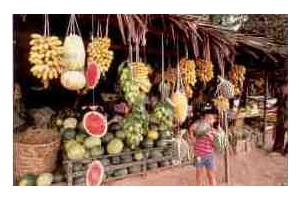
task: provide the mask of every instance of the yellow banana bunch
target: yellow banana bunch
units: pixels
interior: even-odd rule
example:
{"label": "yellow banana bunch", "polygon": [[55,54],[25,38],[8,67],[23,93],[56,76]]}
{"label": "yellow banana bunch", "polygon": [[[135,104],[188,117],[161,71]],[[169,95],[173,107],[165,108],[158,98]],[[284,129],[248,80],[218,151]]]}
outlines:
{"label": "yellow banana bunch", "polygon": [[40,79],[44,82],[44,86],[47,87],[49,80],[58,78],[61,72],[62,58],[64,52],[61,41],[58,37],[54,36],[43,36],[39,34],[31,34],[30,46],[31,46],[29,54],[29,62],[33,65],[30,69],[30,72],[36,77]]}
{"label": "yellow banana bunch", "polygon": [[197,67],[196,74],[197,72],[197,77],[201,82],[206,83],[210,81],[214,77],[213,64],[212,62],[200,59],[197,59],[196,62]]}
{"label": "yellow banana bunch", "polygon": [[219,96],[213,100],[214,104],[218,110],[218,111],[222,112],[228,110],[229,108],[229,100],[226,98],[222,96]]}
{"label": "yellow banana bunch", "polygon": [[182,76],[182,78],[189,86],[189,84],[193,86],[195,85],[196,81],[196,66],[195,61],[185,58],[184,58],[180,60],[179,64],[180,72]]}
{"label": "yellow banana bunch", "polygon": [[245,79],[246,68],[244,66],[240,65],[233,65],[231,69],[228,74],[229,75],[229,79],[234,86],[234,91],[236,95],[240,94],[243,87],[243,83]]}
{"label": "yellow banana bunch", "polygon": [[112,61],[114,57],[113,51],[110,51],[109,49],[111,45],[111,41],[110,38],[106,37],[102,38],[99,37],[95,38],[94,39],[94,40],[88,44],[87,50],[88,56],[87,61],[90,62],[95,61],[98,65],[101,71],[102,72],[106,73],[109,69]]}
{"label": "yellow banana bunch", "polygon": [[152,72],[152,70],[150,66],[145,64],[146,63],[140,62],[134,62],[130,65],[133,76],[133,80],[138,84],[141,91],[145,93],[147,93],[150,91],[151,87],[152,86],[150,81],[149,76]]}
{"label": "yellow banana bunch", "polygon": [[185,91],[186,95],[188,98],[192,98],[193,94],[193,90],[191,86],[190,85],[186,85],[185,87]]}

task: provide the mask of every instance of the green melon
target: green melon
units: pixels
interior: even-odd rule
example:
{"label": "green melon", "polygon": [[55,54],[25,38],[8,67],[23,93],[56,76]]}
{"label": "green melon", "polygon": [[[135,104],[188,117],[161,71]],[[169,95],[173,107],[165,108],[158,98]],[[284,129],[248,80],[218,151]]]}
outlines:
{"label": "green melon", "polygon": [[122,140],[125,140],[126,136],[125,132],[123,131],[117,131],[116,133],[116,137]]}
{"label": "green melon", "polygon": [[62,133],[62,136],[64,140],[68,140],[75,139],[76,135],[76,131],[75,130],[71,128],[66,128],[68,129],[64,129]]}
{"label": "green melon", "polygon": [[24,174],[21,179],[19,183],[19,186],[35,186],[36,184],[36,182],[37,176],[33,174]]}
{"label": "green melon", "polygon": [[114,137],[114,135],[113,134],[108,132],[109,133],[104,134],[106,135],[102,137],[102,139],[103,143],[107,143],[111,141]]}
{"label": "green melon", "polygon": [[119,169],[115,171],[114,170],[113,176],[116,177],[120,177],[124,176],[128,174],[128,170],[126,169]]}
{"label": "green melon", "polygon": [[142,142],[142,146],[145,148],[150,148],[154,147],[154,141],[151,139],[147,138]]}
{"label": "green melon", "polygon": [[40,174],[37,179],[36,182],[37,186],[50,186],[52,184],[53,180],[54,179],[52,174],[50,173],[42,173],[44,174]]}
{"label": "green melon", "polygon": [[137,166],[132,166],[128,168],[130,174],[133,174],[138,173],[142,171],[142,167],[139,165],[135,165]]}
{"label": "green melon", "polygon": [[97,146],[101,146],[101,138],[97,137],[93,137],[91,136],[87,138],[86,138],[84,142],[84,146],[88,149],[89,149],[93,148]]}
{"label": "green melon", "polygon": [[115,156],[111,158],[111,163],[115,165],[117,165],[121,163],[121,160],[119,156]]}
{"label": "green melon", "polygon": [[122,142],[123,141],[117,138],[115,138],[113,139],[109,142],[107,146],[107,150],[108,154],[116,154],[120,153],[123,149],[124,147],[124,143]]}
{"label": "green melon", "polygon": [[91,157],[95,158],[100,156],[104,154],[105,153],[104,148],[103,148],[100,146],[95,146],[97,147],[93,147],[90,151],[90,153]]}
{"label": "green melon", "polygon": [[147,165],[147,169],[150,170],[152,170],[158,168],[158,163],[148,163]]}

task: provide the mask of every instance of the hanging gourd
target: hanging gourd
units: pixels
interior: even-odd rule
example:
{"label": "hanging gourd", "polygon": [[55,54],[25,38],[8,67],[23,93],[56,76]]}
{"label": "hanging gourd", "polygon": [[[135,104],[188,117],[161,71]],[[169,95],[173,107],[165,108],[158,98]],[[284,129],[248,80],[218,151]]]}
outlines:
{"label": "hanging gourd", "polygon": [[84,69],[85,61],[85,50],[83,41],[82,37],[80,33],[79,27],[75,17],[75,15],[71,15],[69,26],[67,31],[67,35],[64,41],[64,61],[65,69],[70,70],[82,70]]}
{"label": "hanging gourd", "polygon": [[178,123],[182,123],[186,120],[188,113],[188,99],[182,87],[182,81],[180,77],[179,66],[178,64],[177,69],[177,83],[175,92],[172,93],[171,98],[171,102],[173,103],[174,111],[174,116]]}
{"label": "hanging gourd", "polygon": [[60,79],[62,86],[69,90],[78,91],[85,87],[86,81],[84,72],[85,56],[85,51],[84,47],[83,40],[80,33],[79,27],[76,20],[75,15],[71,15],[69,25],[67,31],[67,35],[64,41],[64,46],[63,71]]}
{"label": "hanging gourd", "polygon": [[63,87],[64,87],[69,90],[76,91],[81,89],[85,87],[86,81],[84,73],[80,71],[65,71],[61,76],[60,80]]}

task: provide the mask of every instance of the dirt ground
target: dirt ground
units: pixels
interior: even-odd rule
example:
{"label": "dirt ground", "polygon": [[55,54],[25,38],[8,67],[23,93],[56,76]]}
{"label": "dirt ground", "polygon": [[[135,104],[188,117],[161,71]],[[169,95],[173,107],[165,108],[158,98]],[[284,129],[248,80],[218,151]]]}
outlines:
{"label": "dirt ground", "polygon": [[[224,166],[223,157],[217,157],[218,177],[219,185],[228,186],[226,185],[241,186],[278,186],[287,185],[288,179],[288,158],[279,154],[275,153],[268,154],[268,153],[262,150],[256,149],[248,152],[230,156],[230,183],[228,184],[224,183]],[[190,165],[173,168],[162,171],[158,171],[149,173],[144,177],[138,176],[107,183],[108,186],[184,186],[195,186],[195,168]]]}

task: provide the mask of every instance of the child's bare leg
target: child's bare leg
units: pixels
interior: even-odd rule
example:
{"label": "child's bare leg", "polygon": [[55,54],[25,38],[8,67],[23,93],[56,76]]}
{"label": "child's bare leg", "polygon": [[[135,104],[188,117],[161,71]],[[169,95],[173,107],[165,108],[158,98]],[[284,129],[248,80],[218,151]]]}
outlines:
{"label": "child's bare leg", "polygon": [[207,173],[210,187],[211,186],[216,186],[216,168],[215,157],[213,153],[212,155],[210,155],[207,159],[207,163],[206,161],[207,165],[206,165],[207,167]]}
{"label": "child's bare leg", "polygon": [[217,182],[216,184],[216,170],[212,169],[207,169],[207,171],[209,183],[210,186],[216,186]]}
{"label": "child's bare leg", "polygon": [[204,168],[197,168],[196,171],[196,178],[197,186],[203,186],[204,184]]}

